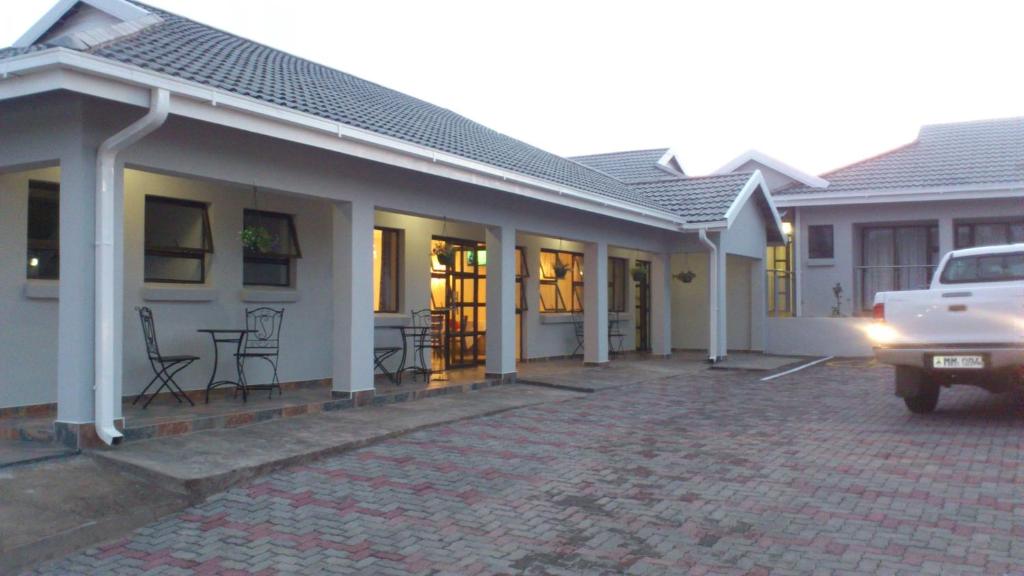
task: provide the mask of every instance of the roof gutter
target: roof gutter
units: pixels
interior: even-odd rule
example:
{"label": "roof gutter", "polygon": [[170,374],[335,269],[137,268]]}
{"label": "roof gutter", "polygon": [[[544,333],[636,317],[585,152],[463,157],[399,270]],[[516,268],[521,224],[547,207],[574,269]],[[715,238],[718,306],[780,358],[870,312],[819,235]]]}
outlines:
{"label": "roof gutter", "polygon": [[134,66],[60,47],[56,47],[11,58],[0,62],[0,80],[51,68],[68,68],[150,89],[163,89],[175,95],[243,112],[249,114],[354,141],[433,163],[441,164],[521,185],[550,194],[569,197],[592,205],[646,217],[666,224],[668,228],[679,229],[685,224],[685,220],[672,212],[630,204],[626,202],[593,194],[493,166],[341,123],[196,83],[153,72]]}
{"label": "roof gutter", "polygon": [[116,370],[115,316],[119,313],[115,308],[115,264],[114,243],[115,215],[116,165],[118,154],[161,126],[167,118],[170,106],[170,95],[166,89],[152,89],[150,97],[150,106],[147,114],[103,142],[99,147],[97,157],[97,180],[95,230],[95,347],[94,413],[96,433],[108,445],[118,445],[124,438],[114,425],[114,417],[116,402],[114,381]]}
{"label": "roof gutter", "polygon": [[716,363],[719,357],[719,340],[718,336],[719,322],[719,315],[718,311],[719,305],[718,282],[719,278],[718,267],[719,263],[718,248],[707,236],[707,229],[701,227],[698,231],[698,239],[709,249],[709,321],[708,360],[712,363]]}

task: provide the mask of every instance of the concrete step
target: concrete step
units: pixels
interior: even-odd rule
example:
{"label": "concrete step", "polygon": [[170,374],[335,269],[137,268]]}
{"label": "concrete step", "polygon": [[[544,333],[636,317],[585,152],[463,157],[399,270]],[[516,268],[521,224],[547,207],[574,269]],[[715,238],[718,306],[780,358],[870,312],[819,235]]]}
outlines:
{"label": "concrete step", "polygon": [[410,402],[404,402],[263,422],[239,428],[209,430],[192,434],[131,442],[116,448],[99,450],[91,453],[98,461],[141,477],[163,488],[183,495],[195,501],[249,479],[275,470],[361,447],[420,429],[460,420],[485,416],[521,407],[583,397],[580,393],[513,384],[493,387],[466,394],[453,394]]}

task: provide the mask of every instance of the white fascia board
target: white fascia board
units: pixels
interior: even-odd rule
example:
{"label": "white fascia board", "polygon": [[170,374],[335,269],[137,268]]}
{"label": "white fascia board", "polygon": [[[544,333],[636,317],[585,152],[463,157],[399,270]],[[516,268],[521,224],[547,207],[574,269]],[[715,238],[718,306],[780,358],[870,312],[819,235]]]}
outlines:
{"label": "white fascia board", "polygon": [[27,47],[35,43],[42,37],[76,5],[80,2],[84,3],[123,21],[128,21],[144,17],[150,14],[147,10],[123,0],[61,0],[34,24],[19,38],[14,42],[13,47]]}
{"label": "white fascia board", "polygon": [[908,202],[1010,198],[1024,197],[1024,182],[1014,183],[947,187],[923,189],[900,189],[846,193],[824,194],[813,193],[803,194],[781,195],[776,197],[777,206],[784,207],[872,204]]}
{"label": "white fascia board", "polygon": [[807,173],[757,150],[752,149],[735,158],[717,170],[712,173],[718,175],[731,173],[744,164],[751,161],[761,164],[809,187],[820,189],[826,188],[829,184],[827,180]]}
{"label": "white fascia board", "polygon": [[772,224],[780,237],[785,238],[785,234],[782,231],[782,221],[776,205],[771,194],[767,184],[760,170],[756,170],[744,186],[740,193],[734,200],[726,212],[725,217],[728,227],[731,227],[735,219],[756,190],[760,190],[763,197],[769,208],[769,212],[771,216]]}
{"label": "white fascia board", "polygon": [[675,176],[683,177],[687,177],[686,173],[674,168],[671,164],[671,162],[674,158],[681,167],[682,163],[678,159],[677,155],[674,149],[670,148],[662,155],[656,163],[657,167]]}
{"label": "white fascia board", "polygon": [[[160,88],[169,90],[176,99],[182,97],[207,104],[210,108],[233,111],[279,124],[303,129],[303,137],[290,139],[300,143],[322,147],[313,136],[330,136],[334,141],[347,140],[427,161],[415,170],[436,174],[440,172],[429,168],[430,163],[472,173],[468,182],[568,206],[566,199],[578,200],[577,208],[671,230],[679,230],[686,221],[672,212],[642,207],[510,171],[340,123],[199,84],[144,70],[137,67],[62,48],[53,48],[42,51],[18,56],[0,62],[0,79],[23,78],[27,75],[56,68],[66,68],[147,89]],[[356,149],[346,149],[345,153],[381,162],[395,164],[377,155],[368,155]],[[128,100],[120,100],[139,105],[146,95],[141,92]],[[205,114],[203,120],[219,123],[218,114]],[[4,81],[0,86],[0,99],[6,98]],[[231,126],[247,130],[252,128],[235,123]],[[181,114],[180,110],[172,106],[172,113]],[[442,176],[451,178],[451,171],[446,171]],[[77,90],[92,95],[99,95],[91,91]]]}

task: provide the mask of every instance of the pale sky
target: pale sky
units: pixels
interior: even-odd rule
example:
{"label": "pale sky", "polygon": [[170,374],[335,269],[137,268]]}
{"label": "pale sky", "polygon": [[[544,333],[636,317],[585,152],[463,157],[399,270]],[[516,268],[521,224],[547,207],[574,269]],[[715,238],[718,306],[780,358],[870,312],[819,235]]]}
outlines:
{"label": "pale sky", "polygon": [[[752,2],[716,1],[686,2],[568,2],[528,0],[505,2],[439,0],[346,2],[322,0],[150,0],[153,5],[376,82],[451,109],[495,129],[558,154],[569,155],[670,146],[676,149],[686,170],[693,175],[707,174],[752,147],[815,175],[911,141],[921,124],[1024,115],[1021,26],[1024,21],[1024,2],[947,1]],[[3,0],[0,45],[9,45],[55,2],[48,0]]]}

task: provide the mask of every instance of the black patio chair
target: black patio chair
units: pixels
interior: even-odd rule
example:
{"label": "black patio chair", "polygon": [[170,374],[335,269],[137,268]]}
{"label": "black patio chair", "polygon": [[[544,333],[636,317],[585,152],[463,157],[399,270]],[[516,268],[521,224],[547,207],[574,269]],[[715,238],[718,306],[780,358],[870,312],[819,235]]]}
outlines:
{"label": "black patio chair", "polygon": [[620,353],[624,351],[624,347],[625,333],[623,333],[621,325],[623,320],[617,314],[613,317],[609,316],[609,329],[608,333],[609,341],[609,348],[611,351]]}
{"label": "black patio chair", "polygon": [[399,383],[394,372],[388,370],[384,363],[387,360],[402,350],[402,348],[393,346],[389,347],[374,347],[373,356],[375,367],[379,369],[391,382],[396,384]]}
{"label": "black patio chair", "polygon": [[[272,398],[273,390],[277,389],[280,397],[282,392],[278,376],[278,366],[280,342],[280,335],[284,309],[275,309],[267,307],[261,307],[253,309],[246,309],[246,327],[249,331],[245,335],[243,344],[240,351],[236,354],[240,382],[245,391],[269,389],[268,398]],[[248,385],[244,371],[244,367],[246,359],[261,359],[265,361],[271,366],[273,374],[270,384]]]}
{"label": "black patio chair", "polygon": [[[443,374],[443,369],[439,371],[433,370],[433,362],[434,350],[441,345],[441,338],[438,331],[439,327],[435,321],[435,313],[430,308],[411,311],[412,329],[411,335],[413,354],[413,367],[405,367],[406,370],[412,370],[414,383],[418,374],[423,374],[427,383],[433,379],[434,374],[439,372]],[[416,366],[416,358],[420,360]],[[398,382],[401,383],[401,375]]]}
{"label": "black patio chair", "polygon": [[143,405],[144,410],[165,387],[178,402],[182,402],[181,395],[194,407],[194,403],[175,381],[173,376],[198,359],[200,357],[189,355],[183,355],[165,356],[161,354],[157,340],[154,318],[151,309],[147,307],[136,308],[139,314],[148,357],[155,375],[133,402],[133,406],[144,396],[151,386],[159,380],[160,385]]}
{"label": "black patio chair", "polygon": [[571,356],[575,356],[580,351],[584,348],[584,320],[580,315],[573,313],[571,318],[574,330],[574,334],[577,344]]}

